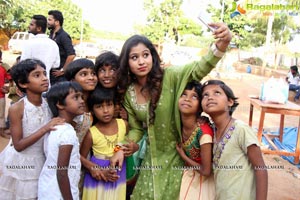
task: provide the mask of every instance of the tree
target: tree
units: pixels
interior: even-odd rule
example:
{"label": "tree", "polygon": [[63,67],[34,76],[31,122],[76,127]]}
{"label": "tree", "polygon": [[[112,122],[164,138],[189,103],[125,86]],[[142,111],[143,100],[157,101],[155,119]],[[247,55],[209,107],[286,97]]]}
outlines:
{"label": "tree", "polygon": [[[147,20],[146,24],[142,26],[141,25],[134,27],[138,32],[147,36],[153,43],[157,44],[159,49],[161,49],[161,46],[165,41],[178,44],[179,45],[183,42],[188,42],[183,40],[183,36],[193,35],[200,36],[203,34],[203,31],[199,25],[192,20],[184,16],[183,12],[181,9],[181,7],[183,0],[144,0],[144,9],[147,13]],[[187,38],[194,39],[190,37],[185,37]]]}
{"label": "tree", "polygon": [[[63,27],[70,35],[73,39],[78,40],[80,39],[82,9],[75,4],[70,0],[31,0],[31,4],[27,3],[27,7],[25,17],[26,15],[26,25],[28,24],[31,19],[31,16],[37,13],[44,14],[42,15],[48,16],[48,11],[51,10],[59,10],[63,13],[64,19]],[[91,28],[88,22],[84,21],[83,35],[85,40],[89,39],[91,32]]]}
{"label": "tree", "polygon": [[23,15],[24,11],[24,1],[18,0],[0,0],[0,27],[9,38],[12,36],[13,32],[13,30],[17,30],[20,28],[20,24],[22,24],[24,22],[21,16]]}
{"label": "tree", "polygon": [[154,0],[144,0],[144,9],[148,12],[147,21],[146,25],[141,28],[140,32],[147,36],[151,41],[159,45],[163,43],[166,38],[176,40],[176,36],[178,39],[178,31],[179,19],[182,14],[180,7],[182,3],[182,0],[165,0],[159,3]]}
{"label": "tree", "polygon": [[[262,38],[263,36],[252,32],[253,28],[253,24],[255,23],[254,19],[252,19],[244,15],[240,15],[233,17],[229,16],[232,12],[230,6],[232,2],[231,0],[224,0],[224,8],[223,19],[224,23],[226,23],[232,32],[234,36],[232,40],[233,44],[234,42],[238,48],[242,49],[246,49],[253,45],[253,42],[258,42],[257,46],[259,44],[260,40],[256,40],[256,38]],[[221,17],[221,14],[222,10],[215,6],[210,4],[208,7],[207,12],[211,14],[212,16],[213,21],[220,21]],[[222,5],[222,0],[220,0],[220,5]],[[255,38],[255,41],[252,40]]]}
{"label": "tree", "polygon": [[[225,0],[224,7],[224,22],[228,24],[229,27],[234,34],[233,42],[237,44],[238,47],[242,49],[246,49],[250,47],[256,47],[263,46],[266,41],[267,27],[269,15],[273,13],[269,11],[252,10],[247,12],[247,9],[245,14],[238,15],[234,17],[231,17],[232,11],[232,0]],[[272,35],[271,42],[279,42],[283,44],[288,41],[291,31],[295,29],[295,25],[288,12],[274,12],[274,20],[272,28]],[[221,10],[210,5],[207,11],[212,14],[214,19],[220,19]],[[257,1],[257,4],[260,2],[262,1]],[[255,5],[256,1],[253,1]]]}
{"label": "tree", "polygon": [[[292,34],[297,28],[295,24],[289,11],[282,11],[270,10],[266,9],[265,11],[256,10],[246,11],[246,13],[238,15],[234,17],[230,16],[234,10],[230,7],[233,1],[225,0],[224,7],[224,22],[228,24],[229,28],[231,29],[234,34],[233,41],[240,49],[247,49],[251,47],[259,47],[264,46],[269,49],[264,50],[266,54],[274,53],[274,58],[275,68],[277,68],[279,49],[283,49],[282,46],[288,42],[291,38]],[[217,9],[210,5],[208,11],[212,13],[214,17],[219,18],[221,11]],[[271,3],[264,3],[264,1],[254,1],[256,0],[250,2],[258,5],[263,4],[267,5]],[[291,0],[286,2],[291,5],[292,4],[299,3],[299,0]],[[264,72],[264,68],[267,63],[263,63],[263,67],[262,71]],[[263,58],[264,62],[267,59]]]}
{"label": "tree", "polygon": [[[11,29],[15,29],[19,30],[26,31],[31,18],[35,14],[41,14],[47,17],[48,15],[48,11],[55,9],[62,11],[64,18],[64,22],[63,27],[70,35],[74,39],[79,40],[80,36],[81,19],[82,13],[82,9],[80,8],[70,0],[29,0],[25,1],[19,0],[0,0],[0,8],[1,6],[0,15],[0,21],[1,29],[5,30],[5,31],[10,38],[11,34],[9,35]],[[84,20],[84,25],[83,34],[85,40],[89,39],[91,32],[91,28],[88,22]]]}

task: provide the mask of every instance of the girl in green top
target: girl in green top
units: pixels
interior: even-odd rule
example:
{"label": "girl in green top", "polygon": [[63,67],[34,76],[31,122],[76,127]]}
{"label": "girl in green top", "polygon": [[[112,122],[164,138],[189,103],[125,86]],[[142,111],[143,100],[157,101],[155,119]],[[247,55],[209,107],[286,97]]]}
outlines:
{"label": "girl in green top", "polygon": [[[181,137],[180,116],[178,109],[178,100],[188,82],[192,80],[200,80],[210,72],[222,56],[228,45],[231,39],[231,34],[227,26],[222,23],[213,23],[209,25],[217,27],[213,34],[217,40],[211,47],[207,55],[200,60],[182,67],[169,67],[163,70],[160,65],[160,59],[155,47],[150,40],[143,36],[139,35],[135,35],[129,38],[124,44],[120,56],[119,81],[119,86],[120,92],[124,94],[124,99],[123,104],[128,113],[128,120],[130,129],[128,138],[136,142],[140,140],[146,131],[148,135],[146,151],[145,156],[140,167],[140,173],[131,199],[178,199],[182,172],[181,170],[176,170],[176,167],[184,165],[175,148]],[[122,151],[118,151],[111,160],[111,165],[117,163],[120,167],[122,163],[122,158],[119,154],[129,155],[136,150],[134,145],[130,145],[124,146]]]}

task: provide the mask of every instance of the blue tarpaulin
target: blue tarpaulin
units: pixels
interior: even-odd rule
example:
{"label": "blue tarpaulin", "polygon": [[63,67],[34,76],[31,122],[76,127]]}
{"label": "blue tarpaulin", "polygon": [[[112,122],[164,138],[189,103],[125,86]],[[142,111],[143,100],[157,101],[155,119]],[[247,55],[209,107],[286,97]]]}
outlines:
{"label": "blue tarpaulin", "polygon": [[[276,137],[273,139],[272,140],[278,149],[283,150],[290,152],[294,152],[296,148],[297,132],[297,127],[287,127],[283,129],[284,134],[283,135],[283,141],[282,143],[280,142],[278,137]],[[283,158],[293,164],[294,164],[294,156],[280,156]],[[262,139],[262,143],[265,145],[269,145],[269,148],[272,149],[267,140],[266,140],[264,136]],[[279,131],[275,132],[270,132],[270,134],[277,135],[279,135]],[[300,164],[297,164],[297,167],[300,168]]]}

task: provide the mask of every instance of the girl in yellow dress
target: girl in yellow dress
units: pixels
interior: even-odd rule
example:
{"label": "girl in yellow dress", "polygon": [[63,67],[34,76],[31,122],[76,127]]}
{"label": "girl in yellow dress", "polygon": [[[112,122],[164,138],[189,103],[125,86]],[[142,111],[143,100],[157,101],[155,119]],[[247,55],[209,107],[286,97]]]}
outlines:
{"label": "girl in yellow dress", "polygon": [[[122,119],[114,118],[115,96],[114,90],[106,88],[99,88],[97,87],[90,95],[88,99],[88,104],[89,108],[92,112],[94,120],[94,125],[90,128],[85,137],[81,146],[81,151],[80,149],[82,165],[87,169],[84,180],[83,196],[82,200],[97,199],[109,200],[120,199],[125,199],[126,195],[126,163],[124,162],[121,169],[110,168],[110,157],[117,151],[121,150],[121,145],[118,144],[124,140],[128,129],[127,126],[127,122]],[[90,150],[92,150],[92,156],[90,160],[86,159],[87,156]]]}

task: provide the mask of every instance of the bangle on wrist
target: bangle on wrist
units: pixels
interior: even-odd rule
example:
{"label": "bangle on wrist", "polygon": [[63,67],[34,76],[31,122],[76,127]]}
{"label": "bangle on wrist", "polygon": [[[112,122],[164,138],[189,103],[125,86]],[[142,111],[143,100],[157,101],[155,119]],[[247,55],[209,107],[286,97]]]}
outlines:
{"label": "bangle on wrist", "polygon": [[225,53],[225,52],[220,51],[216,45],[217,44],[213,43],[210,48],[211,48],[211,49],[213,53],[216,57],[223,57]]}
{"label": "bangle on wrist", "polygon": [[114,148],[114,152],[119,152],[117,151],[121,150],[121,146],[120,145],[116,145]]}

